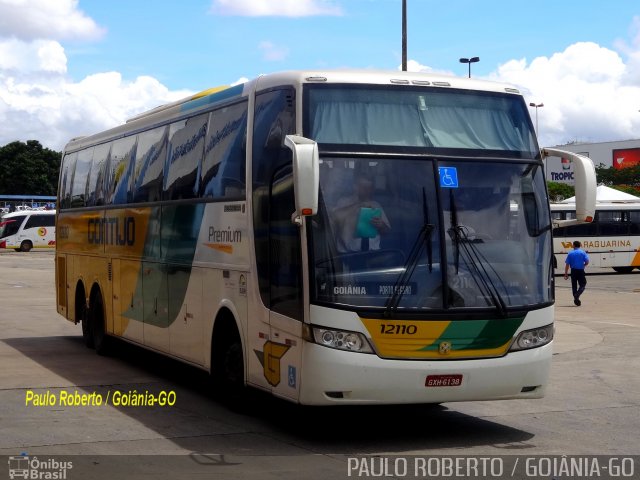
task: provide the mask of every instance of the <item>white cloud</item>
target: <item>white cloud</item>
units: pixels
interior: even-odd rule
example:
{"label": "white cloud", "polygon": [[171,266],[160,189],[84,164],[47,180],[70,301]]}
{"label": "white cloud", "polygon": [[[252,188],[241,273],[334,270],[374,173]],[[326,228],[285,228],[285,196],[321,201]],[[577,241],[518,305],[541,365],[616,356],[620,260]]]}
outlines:
{"label": "white cloud", "polygon": [[627,63],[617,52],[590,42],[581,42],[569,46],[565,50],[550,57],[538,57],[528,63],[526,59],[512,60],[499,66],[496,72],[490,75],[490,79],[516,84],[523,92],[527,102],[544,103],[544,107],[538,109],[539,134],[542,145],[554,145],[576,140],[587,141],[603,141],[636,138],[640,137],[640,86],[637,80],[639,55],[638,45],[629,49]]}
{"label": "white cloud", "polygon": [[67,69],[66,58],[63,47],[58,42],[50,40],[35,40],[31,42],[24,42],[16,39],[0,40],[0,71],[15,71],[24,73],[41,71],[46,72],[65,73]]}
{"label": "white cloud", "polygon": [[327,15],[334,16],[339,16],[343,14],[342,9],[331,1],[325,0],[213,0],[211,12],[215,14],[234,16],[274,16],[297,17]]}
{"label": "white cloud", "polygon": [[240,77],[239,79],[234,82],[233,82],[229,85],[232,86],[232,87],[238,85],[243,84],[249,81],[249,78],[245,77]]}
{"label": "white cloud", "polygon": [[60,150],[70,138],[95,133],[122,123],[128,118],[162,104],[183,98],[194,92],[185,91],[172,91],[152,77],[141,76],[132,81],[124,80],[119,72],[108,72],[91,75],[78,82],[71,81],[66,75],[66,56],[63,49],[57,42],[47,41],[21,42],[12,40],[8,42],[0,42],[0,56],[4,53],[9,45],[17,49],[17,54],[2,59],[0,66],[0,123],[3,127],[0,131],[0,145],[19,140],[37,139],[45,146]]}
{"label": "white cloud", "polygon": [[287,57],[289,53],[289,49],[286,47],[278,46],[268,41],[262,41],[258,47],[263,53],[263,59],[267,61],[282,61]]}
{"label": "white cloud", "polygon": [[[446,70],[441,70],[432,68],[432,67],[420,64],[417,60],[407,59],[407,71],[409,72],[426,73],[448,75],[454,75],[453,72]],[[401,70],[402,66],[400,65],[397,69]]]}
{"label": "white cloud", "polygon": [[101,37],[104,33],[104,29],[100,28],[93,20],[78,9],[78,0],[0,0],[0,36],[7,37],[14,37],[22,40],[47,39],[95,39]]}

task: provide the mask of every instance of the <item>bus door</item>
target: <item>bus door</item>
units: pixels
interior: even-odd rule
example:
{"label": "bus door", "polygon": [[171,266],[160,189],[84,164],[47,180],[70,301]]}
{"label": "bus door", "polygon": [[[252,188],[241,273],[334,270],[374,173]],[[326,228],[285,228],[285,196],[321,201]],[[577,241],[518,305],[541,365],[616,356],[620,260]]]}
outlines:
{"label": "bus door", "polygon": [[270,188],[269,227],[270,327],[270,341],[269,352],[265,351],[265,373],[275,395],[298,399],[302,346],[303,299],[302,262],[302,254],[300,234],[300,228],[290,220],[295,209],[292,169],[290,165],[276,171]]}

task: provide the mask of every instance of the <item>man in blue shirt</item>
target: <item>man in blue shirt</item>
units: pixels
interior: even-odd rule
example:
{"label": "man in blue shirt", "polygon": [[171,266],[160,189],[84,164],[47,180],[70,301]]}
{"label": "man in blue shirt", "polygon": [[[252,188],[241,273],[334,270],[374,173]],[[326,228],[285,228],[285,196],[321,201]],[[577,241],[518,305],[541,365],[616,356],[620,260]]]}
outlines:
{"label": "man in blue shirt", "polygon": [[579,299],[580,295],[584,292],[587,282],[585,274],[585,268],[589,263],[589,258],[586,252],[580,248],[582,244],[578,241],[573,241],[573,250],[567,256],[565,266],[564,279],[566,280],[568,277],[569,268],[571,268],[571,282],[575,305],[580,307],[581,303]]}

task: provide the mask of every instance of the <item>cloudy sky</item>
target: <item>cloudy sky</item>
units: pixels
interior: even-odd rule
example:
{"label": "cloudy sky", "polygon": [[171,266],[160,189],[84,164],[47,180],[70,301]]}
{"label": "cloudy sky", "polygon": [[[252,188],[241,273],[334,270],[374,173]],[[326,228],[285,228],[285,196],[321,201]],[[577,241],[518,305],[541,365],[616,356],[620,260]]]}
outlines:
{"label": "cloudy sky", "polygon": [[[0,146],[15,140],[37,139],[48,147],[61,150],[68,139],[109,128],[142,111],[213,86],[227,85],[264,73],[288,69],[371,68],[398,69],[401,62],[400,32],[401,0],[186,0],[179,2],[164,0],[0,0]],[[480,62],[472,65],[472,76],[516,84],[525,94],[526,102],[545,103],[537,112],[542,146],[577,141],[600,141],[640,138],[640,3],[636,0],[603,0],[514,2],[495,0],[459,0],[451,2],[408,0],[408,53],[410,69],[465,76],[468,68],[457,60],[461,57],[480,56]]]}

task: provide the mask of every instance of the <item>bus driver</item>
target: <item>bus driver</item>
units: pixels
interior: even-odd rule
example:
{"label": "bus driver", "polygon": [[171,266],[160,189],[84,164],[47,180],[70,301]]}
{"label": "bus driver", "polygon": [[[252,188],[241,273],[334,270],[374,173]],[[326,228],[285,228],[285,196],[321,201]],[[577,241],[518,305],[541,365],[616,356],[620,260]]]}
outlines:
{"label": "bus driver", "polygon": [[380,235],[387,233],[390,229],[390,224],[380,204],[372,199],[374,188],[374,181],[362,172],[355,175],[354,193],[350,196],[339,200],[333,214],[336,225],[338,250],[342,253],[375,250],[380,250]]}

